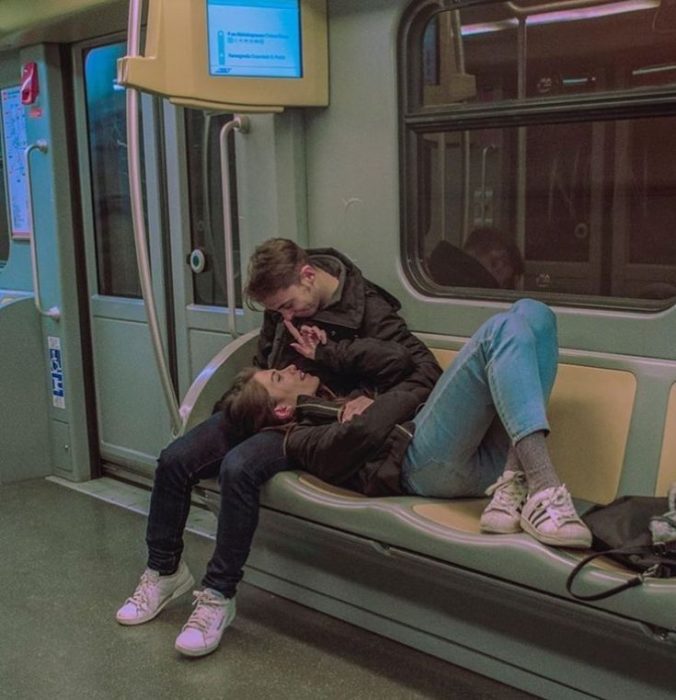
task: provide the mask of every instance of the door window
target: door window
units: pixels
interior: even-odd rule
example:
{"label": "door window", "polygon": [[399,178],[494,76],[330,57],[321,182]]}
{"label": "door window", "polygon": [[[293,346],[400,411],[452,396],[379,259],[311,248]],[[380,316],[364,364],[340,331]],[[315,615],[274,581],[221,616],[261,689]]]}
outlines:
{"label": "door window", "polygon": [[116,60],[125,55],[126,47],[123,42],[89,49],[85,53],[84,68],[88,141],[91,170],[92,205],[97,263],[98,293],[102,295],[141,298],[141,291],[136,262],[128,176],[128,152],[126,140],[126,107],[125,92],[116,82]]}
{"label": "door window", "polygon": [[[195,304],[222,306],[228,305],[226,282],[223,205],[219,136],[222,126],[233,118],[230,114],[213,115],[207,112],[187,109],[185,113],[192,251],[197,251],[205,262],[204,268],[193,273],[193,291]],[[233,228],[233,240],[235,275],[236,305],[241,307],[240,253],[237,209],[234,131],[229,133],[229,171],[231,187],[231,204]]]}

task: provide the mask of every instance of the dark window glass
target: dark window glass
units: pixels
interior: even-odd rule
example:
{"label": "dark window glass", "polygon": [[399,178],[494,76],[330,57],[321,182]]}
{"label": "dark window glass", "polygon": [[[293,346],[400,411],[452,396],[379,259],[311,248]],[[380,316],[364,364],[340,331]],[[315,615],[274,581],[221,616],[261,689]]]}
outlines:
{"label": "dark window glass", "polygon": [[[409,75],[402,75],[404,237],[408,268],[417,283],[432,294],[449,294],[454,287],[500,288],[567,296],[572,303],[576,295],[623,298],[629,306],[655,308],[655,299],[676,299],[676,194],[676,17],[663,2],[642,1],[607,3],[531,16],[518,28],[513,3],[499,3],[428,15],[408,19],[403,37]],[[571,95],[582,104],[570,111]],[[635,40],[618,47],[630,32]],[[595,108],[586,113],[585,99]]]}
{"label": "dark window glass", "polygon": [[[601,2],[584,7],[557,9],[553,2],[549,11],[542,11],[543,4],[538,0],[518,3],[499,3],[440,13],[429,20],[424,32],[423,55],[424,85],[438,85],[438,90],[425,89],[422,103],[429,105],[462,101],[486,102],[624,90],[650,86],[676,85],[676,56],[673,39],[676,29],[676,10],[668,3],[657,0],[621,0],[617,2]],[[441,73],[440,80],[435,78],[435,70]]]}
{"label": "dark window glass", "polygon": [[116,60],[126,53],[125,43],[118,43],[90,49],[86,52],[84,66],[93,212],[97,260],[98,292],[103,295],[140,298],[141,292],[136,262],[128,178],[128,162],[126,136],[126,110],[125,91],[116,84]]}
{"label": "dark window glass", "polygon": [[[188,153],[188,171],[192,250],[200,252],[207,263],[201,272],[193,272],[193,291],[195,304],[223,306],[228,304],[226,282],[222,187],[219,137],[221,129],[233,116],[226,114],[213,115],[206,112],[186,109],[186,137]],[[230,132],[229,139],[231,197],[232,209],[236,304],[241,307],[240,252],[238,226],[234,132]]]}

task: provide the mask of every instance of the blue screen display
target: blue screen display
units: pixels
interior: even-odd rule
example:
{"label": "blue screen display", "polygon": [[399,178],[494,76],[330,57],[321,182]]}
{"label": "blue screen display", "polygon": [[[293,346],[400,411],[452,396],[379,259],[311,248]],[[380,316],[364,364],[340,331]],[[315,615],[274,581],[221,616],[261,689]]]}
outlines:
{"label": "blue screen display", "polygon": [[207,21],[209,72],[212,76],[263,78],[286,78],[297,79],[302,77],[301,25],[300,20],[300,0],[207,0]]}

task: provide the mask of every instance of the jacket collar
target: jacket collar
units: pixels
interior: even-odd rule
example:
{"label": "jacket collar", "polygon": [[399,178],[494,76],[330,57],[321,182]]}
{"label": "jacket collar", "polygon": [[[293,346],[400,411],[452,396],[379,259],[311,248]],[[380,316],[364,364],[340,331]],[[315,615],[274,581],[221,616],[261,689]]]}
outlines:
{"label": "jacket collar", "polygon": [[331,303],[316,314],[314,318],[319,322],[350,328],[356,330],[362,326],[365,308],[365,286],[363,277],[359,269],[345,256],[332,248],[312,249],[308,251],[312,264],[339,278],[342,284]]}

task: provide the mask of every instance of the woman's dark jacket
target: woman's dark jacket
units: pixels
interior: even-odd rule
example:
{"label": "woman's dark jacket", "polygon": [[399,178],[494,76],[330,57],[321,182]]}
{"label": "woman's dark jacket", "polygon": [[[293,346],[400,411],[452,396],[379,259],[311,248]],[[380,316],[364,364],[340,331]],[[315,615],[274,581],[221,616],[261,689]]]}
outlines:
{"label": "woman's dark jacket", "polygon": [[[325,330],[330,339],[337,342],[359,338],[372,338],[384,341],[394,341],[408,351],[411,357],[412,369],[398,389],[410,391],[417,395],[419,403],[423,402],[441,374],[441,369],[429,349],[411,333],[398,313],[401,304],[386,291],[364,278],[359,268],[339,252],[331,248],[307,250],[314,266],[322,269],[340,280],[339,292],[334,301],[311,318],[294,320],[295,325],[311,324]],[[358,387],[351,377],[326,365],[302,357],[289,345],[294,341],[283,324],[281,314],[266,310],[259,339],[256,363],[259,367],[280,369],[291,364],[320,378],[321,383],[342,396]]]}
{"label": "woman's dark jacket", "polygon": [[[402,345],[369,339],[328,343],[318,349],[316,361],[336,371],[349,372],[369,380],[378,392],[373,404],[361,414],[344,423],[338,422],[344,404],[314,397],[300,397],[296,413],[296,422],[289,430],[285,439],[285,453],[296,467],[303,469],[332,484],[355,490],[370,496],[389,496],[403,493],[400,484],[401,465],[405,451],[413,436],[414,425],[411,420],[420,404],[421,393],[401,389],[402,383],[415,367],[410,353]],[[427,390],[423,402],[431,390]]]}

